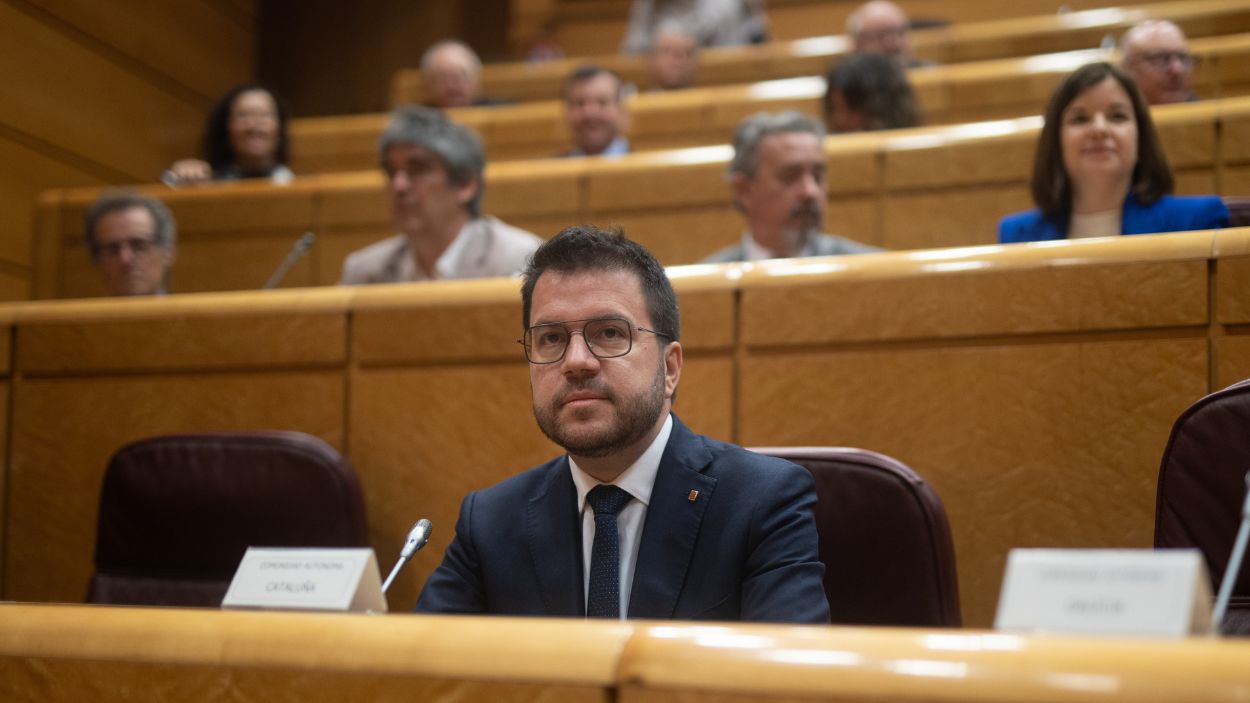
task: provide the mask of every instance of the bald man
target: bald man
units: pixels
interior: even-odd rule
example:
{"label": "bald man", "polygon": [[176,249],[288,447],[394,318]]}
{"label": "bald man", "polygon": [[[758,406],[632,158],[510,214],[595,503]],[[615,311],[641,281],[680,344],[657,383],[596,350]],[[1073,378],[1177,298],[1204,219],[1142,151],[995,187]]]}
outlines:
{"label": "bald man", "polygon": [[888,0],[872,0],[857,8],[847,19],[846,30],[852,41],[855,52],[886,54],[895,57],[905,67],[931,65],[931,62],[911,56],[908,35],[910,23],[908,16],[900,6]]}
{"label": "bald man", "polygon": [[423,55],[420,66],[427,105],[441,109],[500,104],[499,100],[483,97],[481,93],[480,77],[482,65],[476,53],[464,43],[456,40],[444,40],[432,45]]}
{"label": "bald man", "polygon": [[1153,105],[1187,102],[1195,100],[1191,85],[1195,59],[1189,51],[1186,37],[1180,28],[1172,22],[1164,20],[1149,20],[1136,24],[1121,37],[1121,67],[1134,79],[1147,103]]}

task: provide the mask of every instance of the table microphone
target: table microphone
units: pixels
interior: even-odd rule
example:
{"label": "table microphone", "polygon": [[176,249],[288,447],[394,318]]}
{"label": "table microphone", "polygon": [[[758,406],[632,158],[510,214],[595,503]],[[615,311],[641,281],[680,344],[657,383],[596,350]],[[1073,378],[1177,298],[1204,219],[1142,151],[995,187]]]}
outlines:
{"label": "table microphone", "polygon": [[311,231],[306,231],[295,243],[285,259],[269,278],[261,290],[274,289],[290,269],[305,255],[315,242],[315,234]]}
{"label": "table microphone", "polygon": [[1231,597],[1234,584],[1241,569],[1241,564],[1247,548],[1247,542],[1250,538],[1250,472],[1246,474],[1247,492],[1242,509],[1242,520],[1228,564],[1222,580],[1221,585],[1212,616],[1212,622],[1216,632],[1221,632],[1223,620]]}
{"label": "table microphone", "polygon": [[432,523],[428,518],[419,519],[409,533],[398,560],[382,586],[382,593],[386,592],[401,569],[412,557],[418,551],[425,546],[429,539],[432,531]]}

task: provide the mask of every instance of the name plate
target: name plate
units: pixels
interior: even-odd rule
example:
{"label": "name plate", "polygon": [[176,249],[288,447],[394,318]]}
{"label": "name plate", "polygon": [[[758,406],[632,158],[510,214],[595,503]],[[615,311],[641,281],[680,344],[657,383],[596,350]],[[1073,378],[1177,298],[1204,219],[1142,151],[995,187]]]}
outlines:
{"label": "name plate", "polygon": [[381,590],[378,568],[373,550],[368,548],[252,548],[247,550],[238,567],[221,605],[225,608],[241,608],[386,612],[387,605]]}
{"label": "name plate", "polygon": [[1013,549],[1010,553],[995,621],[995,629],[1175,638],[1210,632],[1211,591],[1202,555],[1196,550],[1095,550]]}

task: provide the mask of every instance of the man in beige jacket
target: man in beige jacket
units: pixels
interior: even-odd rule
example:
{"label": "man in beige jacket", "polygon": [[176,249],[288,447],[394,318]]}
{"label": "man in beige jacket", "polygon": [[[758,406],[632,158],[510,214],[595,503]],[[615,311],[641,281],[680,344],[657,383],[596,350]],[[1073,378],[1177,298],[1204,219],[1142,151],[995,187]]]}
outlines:
{"label": "man in beige jacket", "polygon": [[344,264],[340,285],[506,276],[520,272],[542,240],[532,234],[480,213],[485,160],[480,142],[470,131],[447,120],[439,111],[430,108],[407,106],[396,109],[379,142],[379,158],[387,179],[387,187],[395,228],[401,233],[349,254]]}

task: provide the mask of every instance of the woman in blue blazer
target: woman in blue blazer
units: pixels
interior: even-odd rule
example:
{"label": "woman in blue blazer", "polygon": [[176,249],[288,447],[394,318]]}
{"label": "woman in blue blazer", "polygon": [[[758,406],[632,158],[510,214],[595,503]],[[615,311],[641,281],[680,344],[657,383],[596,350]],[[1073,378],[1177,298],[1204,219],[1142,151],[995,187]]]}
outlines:
{"label": "woman in blue blazer", "polygon": [[999,241],[1003,243],[1208,229],[1228,226],[1228,211],[1219,196],[1173,197],[1173,179],[1147,107],[1132,79],[1110,64],[1094,62],[1071,73],[1056,90],[1048,104],[1036,154],[1031,189],[1037,209],[1008,216],[999,221]]}

